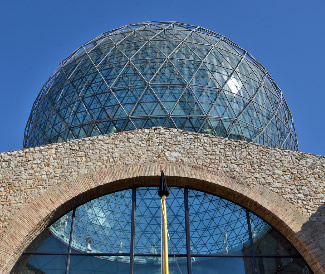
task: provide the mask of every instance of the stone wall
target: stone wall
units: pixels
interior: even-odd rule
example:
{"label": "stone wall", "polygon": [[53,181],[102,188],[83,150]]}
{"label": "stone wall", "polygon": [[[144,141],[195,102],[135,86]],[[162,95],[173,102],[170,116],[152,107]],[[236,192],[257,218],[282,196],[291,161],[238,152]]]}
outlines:
{"label": "stone wall", "polygon": [[[63,184],[69,185],[69,182],[76,182],[83,176],[99,173],[105,170],[113,170],[118,166],[149,166],[154,163],[157,165],[157,177],[159,173],[159,164],[178,167],[182,167],[184,179],[186,175],[185,168],[203,174],[201,180],[208,180],[204,177],[227,178],[222,187],[232,189],[231,182],[244,191],[250,191],[250,200],[262,206],[265,201],[270,199],[267,211],[281,216],[274,224],[271,217],[261,216],[286,235],[286,229],[294,231],[306,245],[299,250],[309,249],[310,260],[306,259],[313,269],[319,271],[325,270],[325,157],[292,151],[276,149],[240,141],[236,141],[173,129],[153,128],[125,132],[76,140],[64,143],[7,152],[0,154],[0,234],[4,238],[21,212],[45,193],[49,194]],[[253,202],[246,202],[242,198],[237,200],[225,191],[223,196],[247,207],[254,211]],[[13,262],[7,264],[9,253],[0,249],[0,271],[2,265],[8,268]],[[308,236],[315,234],[313,239],[307,239],[305,235],[299,236],[299,231],[303,230],[304,225],[308,226]],[[27,245],[36,235],[21,235],[21,239],[29,238],[23,245]],[[177,175],[176,169],[172,172],[166,172],[166,176]],[[197,188],[204,190],[204,183],[198,183]],[[299,221],[293,220],[292,215],[297,213]],[[281,228],[278,220],[282,220],[286,227]],[[22,250],[15,252],[15,258],[21,254]],[[276,208],[282,204],[287,205],[283,208]],[[122,173],[116,179],[124,178]],[[137,176],[142,176],[141,172],[137,172]]]}

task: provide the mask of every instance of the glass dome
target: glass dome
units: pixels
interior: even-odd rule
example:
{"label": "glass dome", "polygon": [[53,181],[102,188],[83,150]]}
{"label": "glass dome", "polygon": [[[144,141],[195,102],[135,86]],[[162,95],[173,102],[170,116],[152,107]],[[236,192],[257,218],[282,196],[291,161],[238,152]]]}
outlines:
{"label": "glass dome", "polygon": [[298,144],[292,117],[281,91],[266,70],[245,50],[223,36],[200,27],[174,22],[147,22],[125,26],[105,33],[86,43],[64,60],[43,87],[34,104],[25,130],[24,147],[29,147],[109,133],[156,126],[175,128],[235,139],[245,140],[273,147],[298,150]]}

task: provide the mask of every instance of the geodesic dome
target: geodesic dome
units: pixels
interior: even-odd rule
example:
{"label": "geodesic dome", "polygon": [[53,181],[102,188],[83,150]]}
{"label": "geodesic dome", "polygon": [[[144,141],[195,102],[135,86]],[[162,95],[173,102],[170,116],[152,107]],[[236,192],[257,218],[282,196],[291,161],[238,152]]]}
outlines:
{"label": "geodesic dome", "polygon": [[298,150],[298,144],[292,117],[281,91],[266,70],[246,51],[223,36],[200,27],[174,22],[147,22],[125,26],[105,33],[86,43],[64,60],[43,87],[34,104],[25,130],[24,147],[28,147],[140,128],[149,128],[155,126],[160,126],[210,134],[227,138],[244,140],[275,147]]}

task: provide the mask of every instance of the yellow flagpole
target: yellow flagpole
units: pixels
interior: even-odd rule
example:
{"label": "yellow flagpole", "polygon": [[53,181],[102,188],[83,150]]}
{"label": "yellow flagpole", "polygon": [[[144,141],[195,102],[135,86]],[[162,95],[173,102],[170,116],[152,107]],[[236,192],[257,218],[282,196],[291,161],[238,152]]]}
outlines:
{"label": "yellow flagpole", "polygon": [[162,258],[163,262],[161,262],[161,265],[163,269],[162,274],[169,274],[168,253],[168,240],[167,219],[167,215],[166,198],[169,194],[169,190],[165,176],[163,170],[161,170],[160,185],[159,184],[158,194],[161,198],[162,216],[162,245]]}
{"label": "yellow flagpole", "polygon": [[166,195],[164,195],[160,198],[162,198],[163,219],[163,266],[164,274],[169,274],[168,254],[168,241],[167,222],[167,216],[166,199]]}

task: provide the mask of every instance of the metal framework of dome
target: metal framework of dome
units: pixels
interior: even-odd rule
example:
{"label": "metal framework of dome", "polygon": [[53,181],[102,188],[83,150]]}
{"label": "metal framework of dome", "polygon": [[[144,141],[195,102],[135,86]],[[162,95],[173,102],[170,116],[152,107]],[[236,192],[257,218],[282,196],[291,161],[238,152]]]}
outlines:
{"label": "metal framework of dome", "polygon": [[287,149],[298,150],[298,144],[292,117],[282,93],[267,71],[245,50],[225,37],[204,28],[175,22],[147,22],[125,26],[105,33],[86,43],[64,60],[43,87],[34,104],[25,130],[24,147],[29,147],[116,132],[158,126],[168,127],[254,142],[260,144]]}

